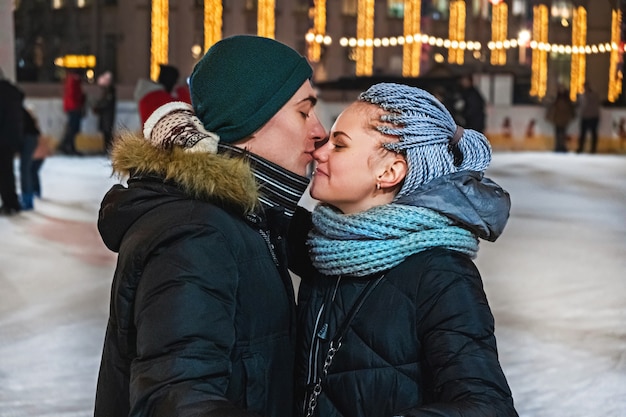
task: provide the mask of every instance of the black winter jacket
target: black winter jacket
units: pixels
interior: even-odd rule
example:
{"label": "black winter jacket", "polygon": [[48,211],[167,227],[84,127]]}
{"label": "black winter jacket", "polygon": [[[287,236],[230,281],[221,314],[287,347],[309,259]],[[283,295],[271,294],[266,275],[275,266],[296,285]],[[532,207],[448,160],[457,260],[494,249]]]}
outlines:
{"label": "black winter jacket", "polygon": [[462,126],[468,129],[472,129],[482,133],[485,129],[486,120],[485,119],[485,101],[481,93],[474,85],[470,87],[461,90],[461,94],[464,104],[462,113],[463,117]]}
{"label": "black winter jacket", "polygon": [[105,196],[101,206],[98,228],[106,245],[119,254],[111,292],[111,306],[98,381],[95,410],[95,417],[150,416],[260,416],[287,417],[292,414],[295,306],[292,284],[286,268],[278,269],[276,261],[284,258],[279,231],[268,226],[261,215],[248,212],[257,202],[256,184],[248,166],[237,159],[203,153],[186,153],[178,149],[171,153],[153,148],[142,139],[129,136],[118,139],[111,156],[115,172],[132,173],[127,187],[117,184]]}
{"label": "black winter jacket", "polygon": [[17,150],[21,146],[23,139],[23,121],[22,106],[24,95],[20,89],[8,81],[0,78],[0,146],[11,149]]}
{"label": "black winter jacket", "polygon": [[[420,417],[517,417],[509,387],[498,360],[494,330],[494,320],[485,295],[480,274],[469,256],[448,249],[435,248],[412,255],[392,269],[367,277],[329,277],[315,272],[299,252],[295,251],[291,258],[292,264],[302,279],[298,296],[298,339],[296,359],[296,404],[301,416],[307,415],[311,392],[321,376],[323,381],[314,416],[325,417],[389,417],[398,415]],[[413,196],[412,202],[445,213],[482,237],[495,240],[506,223],[510,201],[507,192],[477,173],[461,173],[427,184],[419,196]],[[351,322],[343,340],[324,378],[323,369],[330,344],[358,296],[370,281],[383,277],[365,300]],[[298,214],[299,231],[294,230],[293,241],[303,245],[302,237],[307,221],[307,214],[300,210]],[[476,224],[469,224],[470,219],[476,219]]]}

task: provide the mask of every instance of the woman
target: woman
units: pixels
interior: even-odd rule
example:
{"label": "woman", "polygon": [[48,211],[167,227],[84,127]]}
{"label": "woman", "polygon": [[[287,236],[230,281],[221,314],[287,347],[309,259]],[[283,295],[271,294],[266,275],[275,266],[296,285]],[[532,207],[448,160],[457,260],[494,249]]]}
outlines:
{"label": "woman", "polygon": [[508,193],[482,175],[491,160],[491,147],[482,133],[457,127],[451,115],[437,99],[423,90],[402,85],[382,83],[368,89],[336,119],[328,141],[313,153],[317,164],[311,188],[312,197],[322,202],[312,213],[312,231],[305,237],[310,224],[300,218],[302,229],[293,231],[292,240],[307,244],[312,263],[307,261],[304,250],[293,254],[294,270],[302,279],[299,294],[299,331],[297,389],[300,415],[328,417],[442,416],[517,416],[508,384],[498,361],[493,320],[479,273],[471,259],[477,255],[479,237],[493,242],[500,235],[509,216],[510,201]]}

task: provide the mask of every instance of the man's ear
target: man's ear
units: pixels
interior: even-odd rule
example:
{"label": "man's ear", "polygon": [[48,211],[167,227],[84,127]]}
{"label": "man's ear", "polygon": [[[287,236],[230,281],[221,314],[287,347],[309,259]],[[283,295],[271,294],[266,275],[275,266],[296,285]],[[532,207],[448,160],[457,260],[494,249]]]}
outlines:
{"label": "man's ear", "polygon": [[401,183],[407,175],[408,167],[407,163],[404,157],[400,155],[396,155],[395,159],[389,164],[383,173],[378,176],[378,182],[381,188],[392,188]]}

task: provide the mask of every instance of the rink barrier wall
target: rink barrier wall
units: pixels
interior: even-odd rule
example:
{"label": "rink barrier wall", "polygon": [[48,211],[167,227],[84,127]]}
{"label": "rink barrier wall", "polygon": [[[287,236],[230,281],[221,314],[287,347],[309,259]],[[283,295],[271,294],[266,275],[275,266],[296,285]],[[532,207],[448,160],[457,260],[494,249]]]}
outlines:
{"label": "rink barrier wall", "polygon": [[[545,110],[544,106],[522,105],[500,105],[488,106],[486,134],[490,141],[494,150],[511,151],[539,151],[552,150],[554,146],[553,126],[545,120]],[[626,108],[602,108],[600,118],[598,152],[605,153],[626,153]],[[66,118],[63,110],[61,98],[36,98],[30,97],[25,100],[26,106],[33,111],[39,122],[41,131],[58,143],[64,132]],[[90,108],[81,124],[81,130],[76,140],[77,150],[87,153],[100,153],[103,149],[102,136],[99,132],[97,115]],[[123,130],[140,132],[140,123],[135,102],[131,100],[118,100],[115,127],[116,132]],[[326,128],[330,128],[336,118],[350,102],[325,102],[320,100],[315,110]],[[573,151],[577,148],[580,121],[576,118],[568,127],[568,148]],[[587,150],[591,141],[587,138]]]}

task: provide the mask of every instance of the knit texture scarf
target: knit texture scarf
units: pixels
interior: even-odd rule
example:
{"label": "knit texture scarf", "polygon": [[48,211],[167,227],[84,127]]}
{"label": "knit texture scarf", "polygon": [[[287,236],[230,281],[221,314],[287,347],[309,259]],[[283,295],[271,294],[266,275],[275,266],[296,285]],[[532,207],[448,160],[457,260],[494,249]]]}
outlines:
{"label": "knit texture scarf", "polygon": [[282,167],[248,151],[226,143],[218,143],[218,152],[234,154],[247,159],[250,164],[254,176],[259,186],[259,200],[261,204],[266,210],[272,207],[282,207],[284,214],[288,217],[292,217],[296,209],[298,202],[306,190],[310,180],[306,178],[293,173]]}
{"label": "knit texture scarf", "polygon": [[472,258],[476,256],[478,249],[478,239],[469,231],[453,224],[452,220],[432,210],[424,208],[392,203],[372,208],[355,214],[345,215],[326,205],[319,205],[312,213],[313,229],[310,233],[308,242],[311,248],[311,255],[314,266],[325,275],[347,275],[361,277],[391,269],[413,254],[435,247],[443,247],[466,254]]}

